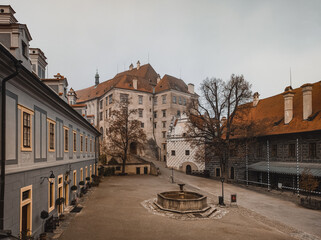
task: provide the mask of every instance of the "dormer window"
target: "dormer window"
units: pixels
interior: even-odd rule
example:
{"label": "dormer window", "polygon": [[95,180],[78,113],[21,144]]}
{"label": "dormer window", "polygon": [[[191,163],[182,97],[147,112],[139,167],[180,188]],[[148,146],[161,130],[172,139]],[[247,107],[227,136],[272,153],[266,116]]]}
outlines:
{"label": "dormer window", "polygon": [[27,49],[28,51],[27,46],[27,45],[24,41],[20,41],[22,42],[22,54],[25,58],[29,58],[28,57]]}

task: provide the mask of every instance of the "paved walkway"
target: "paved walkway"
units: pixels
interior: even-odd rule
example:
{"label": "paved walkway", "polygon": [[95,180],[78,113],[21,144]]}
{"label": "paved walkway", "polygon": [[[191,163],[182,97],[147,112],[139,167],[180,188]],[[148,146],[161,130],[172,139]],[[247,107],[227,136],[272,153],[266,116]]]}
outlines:
{"label": "paved walkway", "polygon": [[[142,206],[143,201],[155,198],[158,192],[173,190],[178,190],[178,185],[170,183],[171,170],[166,168],[162,162],[154,163],[160,167],[162,173],[159,177],[144,175],[106,177],[97,189],[93,191],[83,210],[72,219],[69,226],[67,226],[59,239],[64,240],[77,239],[156,239],[173,239],[177,240],[198,239],[301,239],[309,240],[316,239],[321,236],[321,212],[309,210],[298,206],[293,203],[233,185],[224,183],[226,198],[232,193],[238,193],[238,207],[227,207],[228,212],[222,219],[200,220],[188,221],[173,219],[153,214]],[[221,183],[213,180],[191,176],[174,171],[174,181],[186,183],[186,190],[196,190],[207,195],[211,202],[217,202],[217,198],[221,193]]]}
{"label": "paved walkway", "polygon": [[[228,198],[232,193],[236,193],[238,198],[238,204],[244,207],[264,216],[271,220],[280,222],[299,230],[316,236],[321,237],[321,211],[310,210],[299,206],[292,202],[286,201],[276,197],[246,189],[232,184],[228,184],[224,183],[224,190],[225,198]],[[211,194],[216,197],[221,195],[221,182],[209,179],[191,176],[189,176],[183,173],[174,171],[174,179],[178,182],[182,182],[207,193]],[[169,178],[171,174],[171,170],[166,168],[164,163],[160,162],[154,162],[161,170],[163,178]]]}

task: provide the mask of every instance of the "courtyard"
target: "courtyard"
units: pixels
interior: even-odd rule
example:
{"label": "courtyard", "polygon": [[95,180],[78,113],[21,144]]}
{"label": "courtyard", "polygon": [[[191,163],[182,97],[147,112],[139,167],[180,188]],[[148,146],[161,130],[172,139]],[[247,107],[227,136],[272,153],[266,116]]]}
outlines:
{"label": "courtyard", "polygon": [[[84,208],[71,222],[59,239],[65,240],[70,239],[317,239],[321,234],[321,212],[308,210],[297,206],[293,203],[269,196],[265,194],[257,193],[229,184],[225,184],[226,202],[230,193],[238,193],[238,206],[232,206],[228,203],[226,208],[217,208],[227,213],[221,218],[184,220],[153,213],[143,206],[144,201],[155,198],[157,193],[170,190],[177,190],[178,186],[170,182],[171,171],[160,165],[162,175],[158,176],[142,175],[105,177],[98,188],[94,189]],[[218,204],[217,197],[221,192],[220,182],[186,175],[182,173],[174,172],[175,182],[184,182],[186,190],[196,191],[208,196],[210,203]]]}

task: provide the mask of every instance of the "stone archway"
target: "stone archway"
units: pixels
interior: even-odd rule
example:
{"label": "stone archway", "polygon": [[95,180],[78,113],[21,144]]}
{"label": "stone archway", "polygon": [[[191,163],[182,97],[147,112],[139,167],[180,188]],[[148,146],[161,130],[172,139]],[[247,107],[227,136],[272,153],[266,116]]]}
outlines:
{"label": "stone archway", "polygon": [[137,149],[138,147],[136,142],[132,142],[130,145],[130,153],[133,154],[137,155],[137,151],[138,153]]}
{"label": "stone archway", "polygon": [[192,167],[190,165],[186,165],[186,174],[188,174],[188,175],[192,173]]}

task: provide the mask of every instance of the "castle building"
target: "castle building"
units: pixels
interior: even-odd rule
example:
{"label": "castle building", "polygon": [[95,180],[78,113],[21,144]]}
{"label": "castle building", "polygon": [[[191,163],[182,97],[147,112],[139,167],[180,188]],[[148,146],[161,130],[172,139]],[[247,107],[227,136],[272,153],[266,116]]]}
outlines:
{"label": "castle building", "polygon": [[[320,115],[321,111],[321,82],[317,82],[312,84],[305,84],[298,88],[286,87],[283,93],[263,99],[259,99],[258,93],[254,93],[253,100],[254,101],[241,106],[236,114],[235,119],[241,119],[242,126],[253,126],[253,130],[250,134],[251,137],[246,137],[241,130],[236,129],[232,134],[232,141],[239,143],[239,147],[231,150],[229,160],[226,167],[229,180],[242,182],[259,184],[271,188],[277,188],[281,186],[284,189],[291,189],[296,191],[300,191],[300,180],[302,173],[305,169],[309,170],[313,176],[319,180],[320,184],[318,190],[321,195],[321,119]],[[221,172],[219,160],[215,157],[206,161],[206,169],[210,172],[213,177],[221,178]]]}
{"label": "castle building", "polygon": [[[189,117],[184,112],[181,116],[173,119],[169,130],[167,134],[167,142],[168,154],[167,167],[176,169],[176,170],[184,172],[190,175],[193,171],[200,172],[205,170],[204,156],[198,156],[198,151],[203,152],[200,148],[200,146],[196,147],[192,144],[186,136],[187,131],[188,133]],[[202,146],[205,147],[205,145]]]}
{"label": "castle building", "polygon": [[[0,5],[0,75],[1,95],[1,114],[1,126],[5,128],[1,132],[1,170],[0,193],[0,230],[10,230],[14,236],[26,239],[31,236],[37,239],[41,233],[45,231],[44,227],[46,223],[41,218],[41,212],[47,212],[49,216],[46,221],[60,216],[65,209],[69,207],[74,197],[69,188],[74,185],[80,190],[79,182],[89,177],[90,181],[93,174],[97,175],[98,160],[99,132],[80,114],[68,104],[64,88],[68,84],[66,78],[58,74],[55,79],[41,81],[45,74],[46,58],[42,51],[37,48],[29,49],[30,34],[26,25],[18,23],[14,16],[14,10],[9,6]],[[61,83],[61,87],[55,87]],[[60,202],[59,206],[55,203]]]}
{"label": "castle building", "polygon": [[[141,126],[145,131],[148,139],[154,139],[157,145],[159,158],[165,161],[167,156],[166,135],[171,121],[174,116],[180,116],[183,112],[187,112],[189,102],[199,96],[194,92],[194,85],[190,84],[186,85],[184,81],[169,75],[164,75],[162,79],[156,72],[150,64],[141,65],[138,60],[136,69],[131,63],[129,70],[117,74],[114,78],[100,83],[98,73],[96,73],[95,80],[95,85],[75,92],[76,96],[69,91],[70,98],[69,102],[73,102],[76,98],[76,104],[86,104],[87,115],[92,116],[93,123],[101,133],[103,138],[106,138],[106,130],[108,126],[111,113],[115,108],[115,101],[119,101],[123,98],[128,98],[130,101],[130,108],[138,109],[137,119],[141,120]],[[145,145],[143,152],[138,149],[135,143],[131,143],[131,153],[143,155],[149,151]]]}

